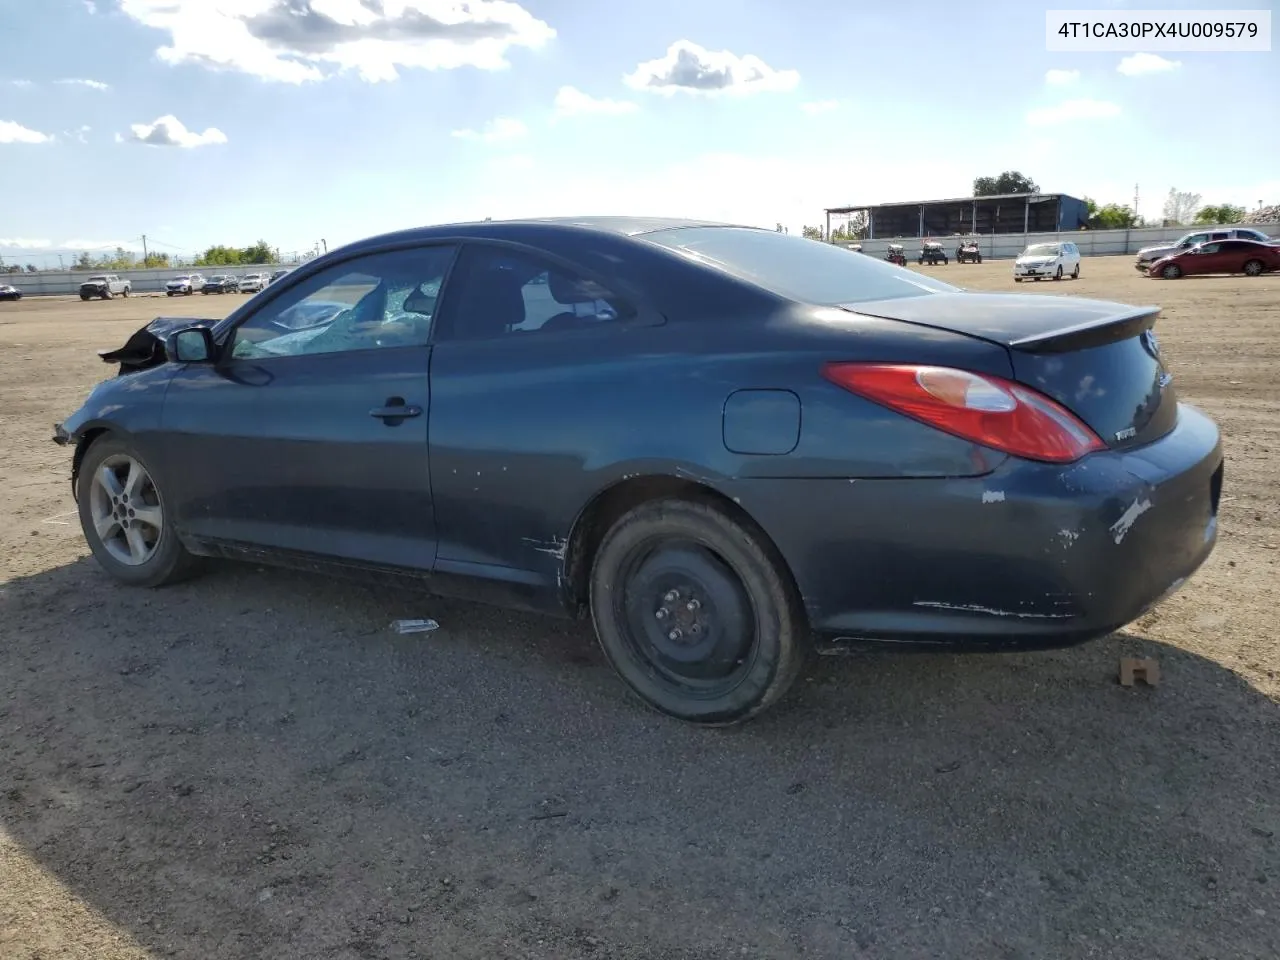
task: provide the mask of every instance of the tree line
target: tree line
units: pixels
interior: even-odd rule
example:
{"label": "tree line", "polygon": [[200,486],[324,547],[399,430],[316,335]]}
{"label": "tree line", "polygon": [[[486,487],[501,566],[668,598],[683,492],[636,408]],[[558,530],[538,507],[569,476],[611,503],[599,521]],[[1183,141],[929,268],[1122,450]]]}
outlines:
{"label": "tree line", "polygon": [[[118,246],[114,251],[95,256],[85,250],[72,258],[70,269],[74,271],[115,272],[149,268],[160,269],[198,267],[227,267],[280,263],[279,251],[264,240],[260,240],[246,247],[219,245],[210,246],[194,258],[173,257],[169,253],[148,251],[144,257]],[[0,257],[0,274],[39,273],[41,268],[34,264],[8,264]]]}

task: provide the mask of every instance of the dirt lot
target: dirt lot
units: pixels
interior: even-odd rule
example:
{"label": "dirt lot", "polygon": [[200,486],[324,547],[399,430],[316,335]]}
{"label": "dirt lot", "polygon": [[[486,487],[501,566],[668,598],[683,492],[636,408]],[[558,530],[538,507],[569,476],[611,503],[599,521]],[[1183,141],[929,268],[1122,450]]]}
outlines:
{"label": "dirt lot", "polygon": [[[224,567],[181,587],[145,593],[112,586],[92,563],[71,515],[66,453],[49,442],[50,430],[108,370],[94,357],[156,314],[229,310],[241,297],[0,303],[0,478],[13,495],[0,535],[0,958],[192,958],[723,958],[1271,958],[1280,957],[1280,479],[1280,277],[1146,281],[1122,259],[1086,260],[1081,281],[1013,286],[1008,263],[937,267],[935,273],[977,287],[1164,304],[1159,330],[1182,395],[1206,408],[1224,428],[1228,453],[1220,548],[1182,592],[1121,634],[1078,649],[1026,656],[872,655],[816,662],[785,705],[745,728],[710,733],[663,720],[635,706],[609,672],[585,627],[248,567]],[[1124,689],[1115,682],[1119,656],[1134,653],[1160,658],[1162,686]],[[433,635],[393,636],[390,619],[433,615],[445,628]]]}

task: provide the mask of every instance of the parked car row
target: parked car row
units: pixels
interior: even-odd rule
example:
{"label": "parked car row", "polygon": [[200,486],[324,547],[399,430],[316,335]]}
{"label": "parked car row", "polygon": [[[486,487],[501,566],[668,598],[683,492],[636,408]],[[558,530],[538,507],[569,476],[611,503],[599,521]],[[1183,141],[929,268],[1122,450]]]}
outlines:
{"label": "parked car row", "polygon": [[232,275],[216,275],[206,278],[198,273],[179,276],[165,283],[165,292],[167,296],[189,296],[198,291],[203,294],[248,293],[256,293],[287,274],[288,270],[281,269],[269,274],[265,273],[254,273],[239,277]]}

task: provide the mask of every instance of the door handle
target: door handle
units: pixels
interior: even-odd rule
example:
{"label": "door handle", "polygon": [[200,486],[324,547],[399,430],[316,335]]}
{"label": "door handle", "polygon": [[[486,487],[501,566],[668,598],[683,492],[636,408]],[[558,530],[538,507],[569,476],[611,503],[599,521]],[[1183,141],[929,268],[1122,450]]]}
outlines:
{"label": "door handle", "polygon": [[396,421],[419,416],[424,412],[420,406],[414,405],[395,404],[370,410],[370,416],[387,421]]}

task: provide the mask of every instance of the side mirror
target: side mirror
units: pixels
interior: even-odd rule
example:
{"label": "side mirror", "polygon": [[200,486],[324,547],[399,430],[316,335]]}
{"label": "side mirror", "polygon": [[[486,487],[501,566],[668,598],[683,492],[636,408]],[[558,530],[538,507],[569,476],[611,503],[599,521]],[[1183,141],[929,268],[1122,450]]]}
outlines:
{"label": "side mirror", "polygon": [[184,363],[211,363],[215,355],[215,346],[210,330],[205,327],[193,327],[176,331],[166,338],[165,343],[166,358],[171,362]]}

